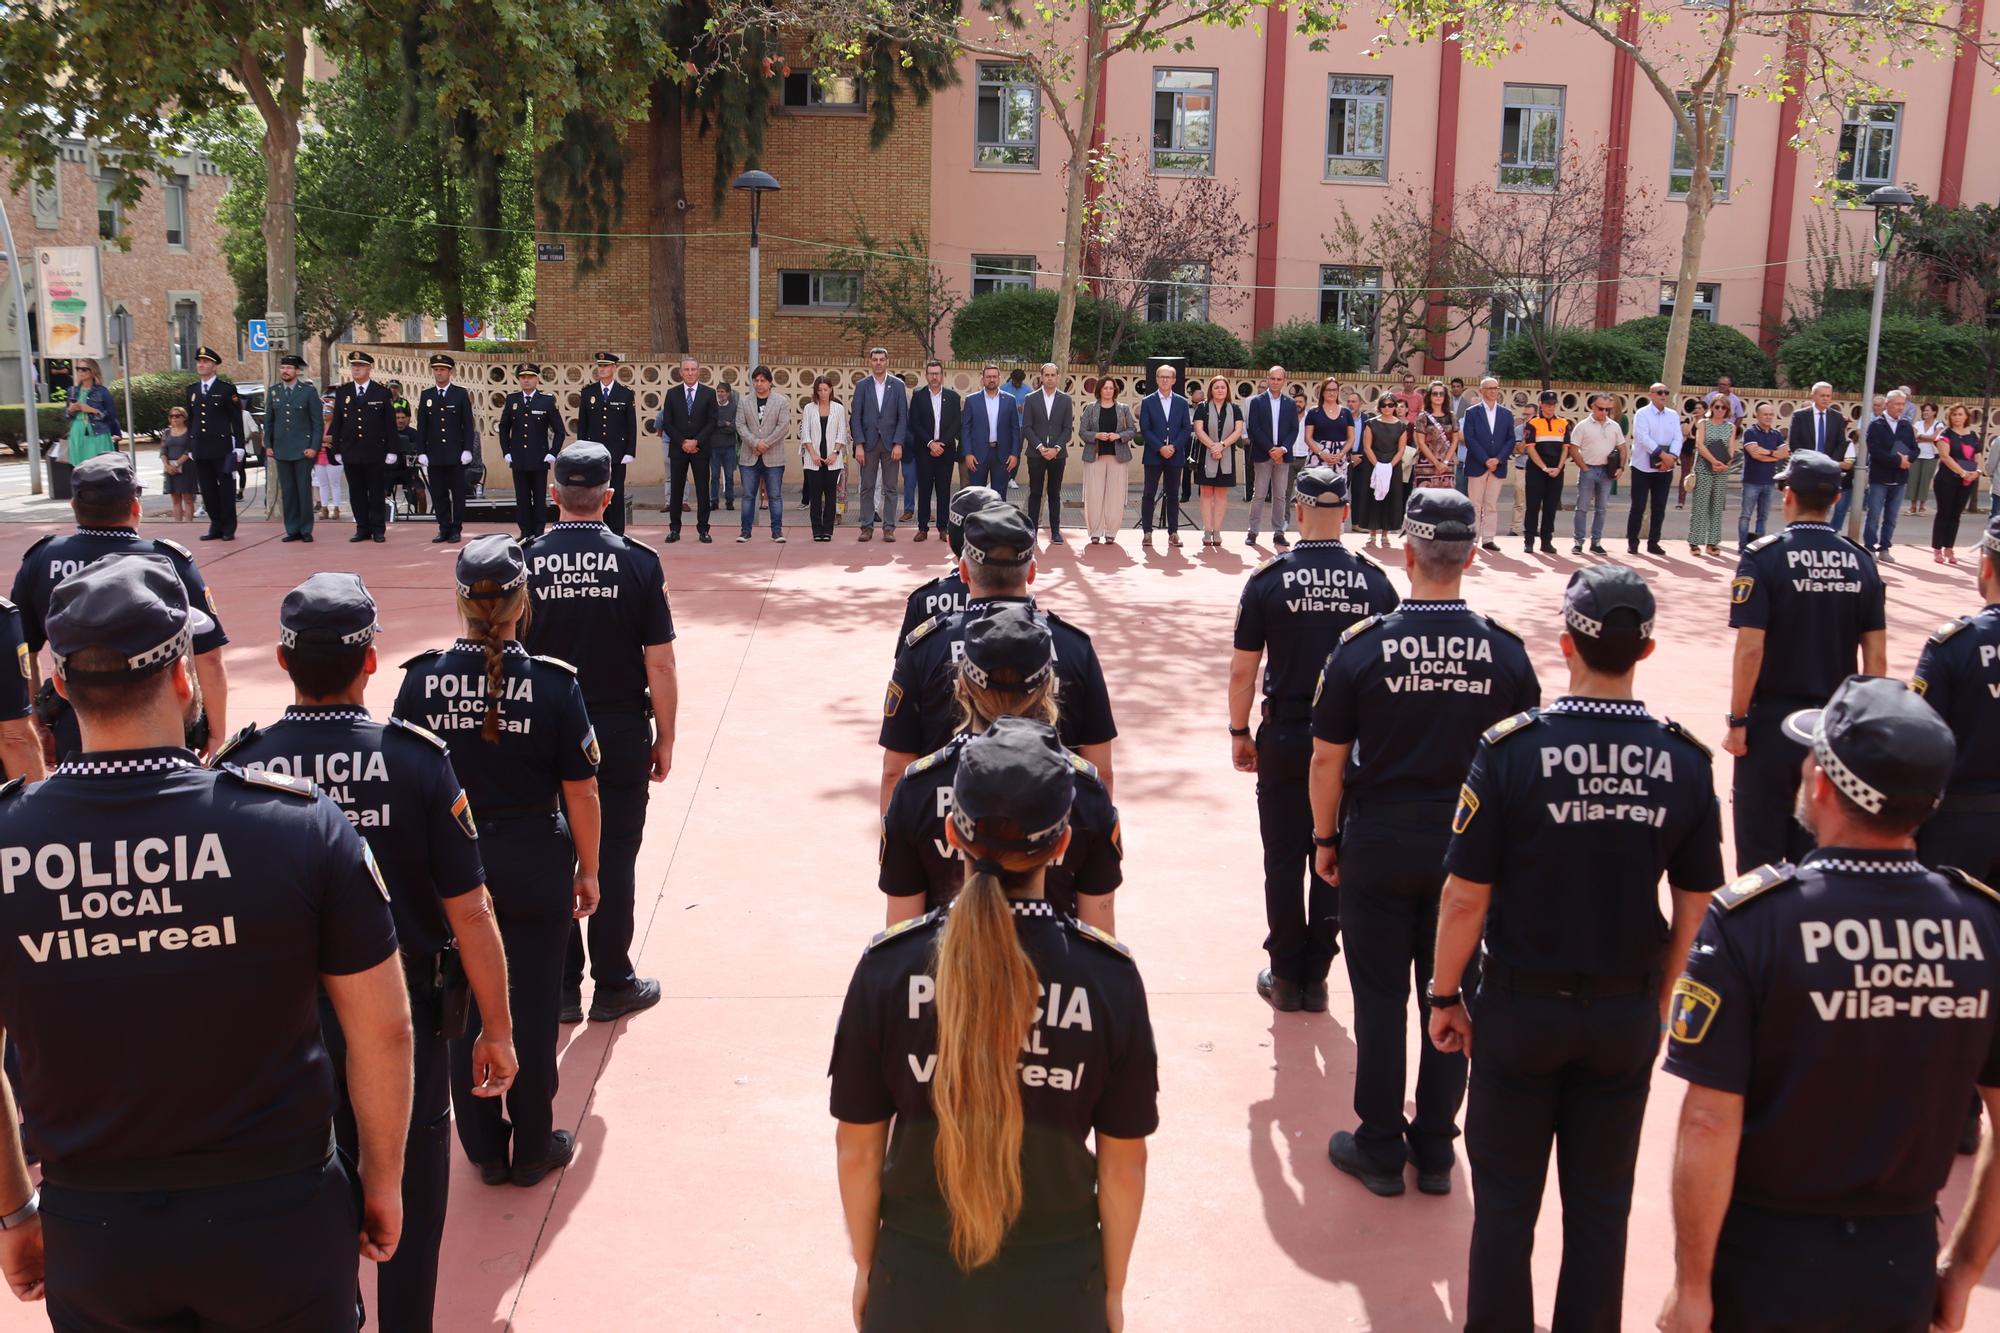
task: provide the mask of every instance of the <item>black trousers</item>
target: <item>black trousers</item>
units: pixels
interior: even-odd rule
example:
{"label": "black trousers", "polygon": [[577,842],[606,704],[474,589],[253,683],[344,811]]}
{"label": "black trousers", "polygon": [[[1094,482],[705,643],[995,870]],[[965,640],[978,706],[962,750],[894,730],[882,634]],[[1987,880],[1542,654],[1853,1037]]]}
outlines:
{"label": "black trousers", "polygon": [[627,986],[635,977],[630,951],[635,929],[636,863],[641,847],[650,788],[650,749],[654,738],[651,720],[644,712],[592,712],[591,719],[602,753],[597,779],[601,815],[599,871],[600,903],[595,913],[584,922],[571,923],[563,979],[565,992],[578,990],[584,973],[586,932],[591,975],[599,991]]}
{"label": "black trousers", "polygon": [[[1444,874],[1441,864],[1450,838],[1451,804],[1376,814],[1364,803],[1350,808],[1343,826],[1340,851],[1339,916],[1355,1009],[1356,1068],[1353,1104],[1359,1123],[1354,1135],[1372,1164],[1391,1172],[1412,1158],[1425,1170],[1446,1169],[1452,1161],[1457,1116],[1466,1088],[1466,1057],[1440,1052],[1425,1038],[1420,1043],[1413,1122],[1404,1115],[1410,994],[1425,995],[1432,975],[1436,929]],[[1421,998],[1417,1007],[1420,1024],[1428,1018]]]}
{"label": "black trousers", "polygon": [[1060,450],[1054,459],[1045,459],[1037,448],[1030,447],[1026,451],[1030,485],[1026,514],[1032,531],[1040,531],[1040,516],[1046,491],[1051,532],[1060,532],[1063,476],[1068,450]]}
{"label": "black trousers", "polygon": [[993,1262],[968,1274],[957,1267],[946,1246],[884,1226],[878,1233],[861,1333],[929,1333],[948,1328],[954,1333],[1104,1333],[1107,1327],[1105,1282],[1102,1266],[1102,1239],[1096,1234],[1057,1244],[1007,1244]]}
{"label": "black trousers", "polygon": [[929,454],[927,446],[917,446],[917,493],[914,504],[919,532],[928,532],[934,500],[938,527],[941,532],[948,528],[948,505],[954,490],[953,477],[957,462],[948,448],[942,456],[934,458]]}
{"label": "black trousers", "polygon": [[218,537],[234,537],[237,529],[238,514],[232,476],[234,465],[230,456],[219,459],[195,459],[195,468],[198,487],[209,524],[208,533]]}
{"label": "black trousers", "polygon": [[549,472],[545,467],[532,470],[513,469],[517,526],[522,541],[540,534],[544,531]]}
{"label": "black trousers", "polygon": [[471,1048],[482,1027],[477,1002],[473,1001],[465,1035],[450,1044],[451,1097],[459,1139],[468,1157],[478,1165],[510,1161],[531,1166],[545,1160],[552,1146],[553,1102],[558,1086],[556,1062],[562,970],[572,921],[574,849],[566,824],[555,814],[514,818],[481,817],[480,832],[488,880],[508,966],[510,1005],[519,1073],[504,1098],[472,1097]]}
{"label": "black trousers", "polygon": [[1962,517],[1973,490],[1940,465],[1933,484],[1933,496],[1938,507],[1933,521],[1932,549],[1952,549],[1957,545]]}
{"label": "black trousers", "polygon": [[385,463],[346,462],[343,467],[354,515],[357,535],[368,537],[386,535],[386,509],[389,498],[389,468]]}
{"label": "black trousers", "polygon": [[457,538],[462,530],[465,510],[467,485],[466,466],[457,463],[443,464],[434,462],[426,471],[440,534],[450,538]]}
{"label": "black trousers", "polygon": [[1552,542],[1555,522],[1561,508],[1564,480],[1562,474],[1551,476],[1531,464],[1523,468],[1524,488],[1523,540],[1538,540],[1545,543]]}
{"label": "black trousers", "polygon": [[1667,501],[1675,480],[1673,471],[1647,472],[1634,468],[1627,472],[1631,483],[1631,498],[1626,534],[1628,545],[1640,541],[1642,519],[1650,510],[1650,523],[1646,540],[1650,544],[1658,544]]}
{"label": "black trousers", "polygon": [[1936,1290],[1937,1221],[1934,1212],[1909,1216],[1845,1218],[1784,1213],[1738,1202],[1732,1202],[1719,1236],[1711,1285],[1714,1333],[1764,1333],[1769,1330],[1809,1330],[1813,1333],[1926,1333]]}
{"label": "black trousers", "polygon": [[1143,532],[1150,534],[1154,527],[1156,496],[1165,509],[1165,525],[1168,533],[1177,533],[1180,516],[1178,495],[1185,467],[1178,463],[1171,466],[1148,462],[1143,464],[1144,484],[1142,496],[1141,528]]}
{"label": "black trousers", "polygon": [[816,537],[830,537],[835,529],[837,517],[837,487],[840,474],[837,470],[816,467],[804,469],[803,495],[812,534]]}
{"label": "black trousers", "polygon": [[352,1333],[358,1326],[357,1238],[360,1216],[356,1183],[337,1155],[324,1166],[237,1185],[167,1192],[76,1190],[45,1184],[42,1193],[48,1318],[59,1333],[182,1333],[195,1329],[254,1329],[285,1333]]}
{"label": "black trousers", "polygon": [[[449,1192],[450,1105],[447,1044],[442,1034],[441,1002],[431,978],[435,959],[404,959],[413,1023],[414,1092],[402,1180],[403,1232],[392,1260],[377,1267],[378,1284],[374,1324],[385,1333],[431,1333],[439,1258]],[[334,1010],[323,995],[320,1002],[321,1029],[332,1061],[339,1098],[334,1125],[340,1148],[353,1160],[359,1157],[358,1130],[346,1081],[346,1044]]]}
{"label": "black trousers", "polygon": [[1620,1327],[1629,1212],[1640,1134],[1659,1037],[1657,986],[1622,997],[1587,1001],[1526,995],[1498,987],[1488,978],[1473,1001],[1474,1038],[1465,1133],[1475,1201],[1466,1310],[1467,1330],[1505,1333],[1534,1328],[1531,1258],[1551,1150],[1557,1158],[1564,1244],[1551,1330],[1561,1333],[1615,1333]]}
{"label": "black trousers", "polygon": [[711,503],[709,481],[709,458],[707,449],[701,449],[691,456],[677,447],[670,451],[670,490],[668,510],[670,532],[678,534],[682,526],[681,508],[689,472],[693,472],[695,480],[697,531],[706,535],[710,529]]}
{"label": "black trousers", "polygon": [[[611,531],[621,534],[625,532],[627,503],[626,484],[626,465],[618,461],[620,455],[614,452],[611,478],[612,498],[611,504],[604,516],[605,523]],[[708,488],[704,485],[703,492],[705,497],[708,493]]]}
{"label": "black trousers", "polygon": [[1791,711],[1818,706],[1821,700],[1776,698],[1753,700],[1746,730],[1747,755],[1734,759],[1732,778],[1732,823],[1738,874],[1768,863],[1797,860],[1813,848],[1812,838],[1793,816],[1805,749],[1782,732],[1782,720]]}
{"label": "black trousers", "polygon": [[1313,742],[1309,720],[1283,721],[1267,720],[1256,735],[1257,758],[1256,805],[1263,850],[1263,877],[1267,930],[1265,946],[1274,976],[1307,987],[1324,985],[1338,951],[1339,911],[1337,891],[1313,871],[1312,815],[1308,785]]}
{"label": "black trousers", "polygon": [[1989,884],[2000,878],[2000,815],[1992,812],[1957,812],[1950,810],[1948,805],[1920,828],[1916,834],[1919,859],[1928,867],[1954,866]]}

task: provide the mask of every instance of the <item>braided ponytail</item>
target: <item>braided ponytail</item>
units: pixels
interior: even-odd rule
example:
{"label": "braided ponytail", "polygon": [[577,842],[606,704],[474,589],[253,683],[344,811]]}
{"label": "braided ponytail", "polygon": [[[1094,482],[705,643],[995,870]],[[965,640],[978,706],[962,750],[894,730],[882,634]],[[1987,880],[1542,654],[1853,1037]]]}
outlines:
{"label": "braided ponytail", "polygon": [[527,628],[530,612],[526,586],[502,595],[489,581],[474,585],[472,594],[459,597],[459,609],[470,637],[479,642],[484,655],[486,670],[486,698],[480,736],[489,743],[498,743],[505,691],[504,656],[506,644]]}

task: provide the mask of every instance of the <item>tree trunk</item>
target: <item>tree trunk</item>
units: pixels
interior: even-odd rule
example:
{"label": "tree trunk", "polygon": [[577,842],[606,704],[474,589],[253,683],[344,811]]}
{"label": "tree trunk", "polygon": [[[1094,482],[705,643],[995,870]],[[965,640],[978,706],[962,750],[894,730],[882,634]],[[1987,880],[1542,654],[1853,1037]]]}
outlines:
{"label": "tree trunk", "polygon": [[[438,227],[438,272],[448,345],[454,350],[463,352],[465,345],[466,308],[464,294],[464,248],[463,233],[457,224]],[[439,213],[441,222],[455,224],[460,221],[460,203],[454,177],[444,160],[445,144],[441,135],[438,142],[440,171]]]}
{"label": "tree trunk", "polygon": [[1684,371],[1694,310],[1694,298],[1708,218],[1713,205],[1713,183],[1703,166],[1708,159],[1697,151],[1688,194],[1673,309],[1661,372],[1661,381],[1677,394]]}
{"label": "tree trunk", "polygon": [[295,205],[299,116],[291,105],[281,100],[265,114],[265,128],[261,147],[266,179],[266,198],[262,227],[266,248],[267,311],[280,312],[297,338],[297,238]]}
{"label": "tree trunk", "polygon": [[688,208],[682,149],[682,89],[664,78],[653,85],[649,146],[650,189],[648,211],[649,286],[651,351],[665,355],[692,350],[686,306],[686,246],[684,232]]}
{"label": "tree trunk", "polygon": [[1049,359],[1059,365],[1068,365],[1077,291],[1084,256],[1085,204],[1093,130],[1103,75],[1103,62],[1100,57],[1103,44],[1102,14],[1096,0],[1085,4],[1086,28],[1082,68],[1084,81],[1081,98],[1075,103],[1076,129],[1070,140],[1061,280]]}

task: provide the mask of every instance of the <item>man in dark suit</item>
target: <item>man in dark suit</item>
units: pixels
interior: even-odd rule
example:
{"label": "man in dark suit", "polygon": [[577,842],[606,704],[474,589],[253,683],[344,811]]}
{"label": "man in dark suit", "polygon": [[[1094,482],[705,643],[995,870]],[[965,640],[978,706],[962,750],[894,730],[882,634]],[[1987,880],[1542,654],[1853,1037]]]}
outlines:
{"label": "man in dark suit", "polygon": [[990,363],[982,369],[983,391],[961,404],[962,442],[967,485],[986,485],[1004,500],[1010,479],[1019,465],[1020,429],[1018,405],[1011,394],[1000,392],[1000,368]]}
{"label": "man in dark suit", "polygon": [[478,444],[470,392],[454,383],[455,359],[440,352],[429,359],[435,383],[420,394],[416,416],[420,466],[424,467],[434,503],[439,532],[432,540],[435,544],[460,541],[467,487],[467,470],[477,456]]}
{"label": "man in dark suit", "polygon": [[1252,475],[1247,532],[1247,544],[1255,544],[1258,535],[1260,508],[1268,503],[1274,544],[1281,549],[1288,546],[1285,525],[1289,479],[1291,443],[1300,434],[1298,405],[1286,390],[1287,371],[1281,366],[1269,367],[1266,391],[1245,403],[1247,441],[1249,445],[1246,453]]}
{"label": "man in dark suit", "polygon": [[498,425],[503,456],[513,475],[518,526],[521,540],[540,535],[544,529],[550,468],[567,435],[555,397],[540,390],[541,377],[538,365],[525,362],[516,368],[518,391],[506,396]]}
{"label": "man in dark suit", "polygon": [[1790,420],[1788,444],[1792,455],[1805,451],[1820,451],[1838,461],[1844,457],[1846,420],[1843,413],[1832,405],[1833,391],[1831,384],[1822,381],[1812,386],[1810,405],[1795,411]]}
{"label": "man in dark suit", "polygon": [[934,359],[925,364],[925,386],[914,393],[909,404],[908,449],[914,455],[917,483],[915,496],[905,500],[913,505],[918,526],[916,542],[927,541],[932,501],[935,500],[941,535],[948,529],[947,507],[954,489],[951,478],[958,459],[961,427],[961,400],[956,391],[943,386],[943,367]]}
{"label": "man in dark suit", "polygon": [[908,409],[906,389],[900,377],[889,375],[887,349],[878,346],[869,351],[870,375],[855,385],[849,407],[852,441],[859,470],[860,495],[860,542],[873,538],[878,487],[881,493],[881,518],[884,540],[893,542],[900,501],[903,450],[908,441]]}
{"label": "man in dark suit", "polygon": [[389,471],[399,460],[393,396],[386,385],[372,380],[373,355],[356,349],[348,357],[350,382],[336,387],[325,440],[336,461],[342,464],[353,505],[357,531],[349,542],[385,542]]}
{"label": "man in dark suit", "polygon": [[1179,372],[1172,365],[1161,365],[1156,376],[1158,392],[1147,396],[1140,405],[1138,425],[1143,447],[1142,539],[1149,544],[1153,533],[1156,493],[1164,506],[1169,545],[1181,546],[1178,531],[1180,513],[1178,495],[1192,440],[1192,415],[1187,399],[1174,391]]}
{"label": "man in dark suit", "polygon": [[1868,461],[1868,484],[1864,499],[1863,547],[1874,552],[1879,562],[1895,563],[1892,550],[1896,521],[1912,464],[1919,451],[1907,410],[1909,397],[1899,388],[1886,394],[1884,412],[1869,422],[1865,443]]}
{"label": "man in dark suit", "polygon": [[664,438],[669,471],[669,543],[680,541],[684,490],[690,469],[695,476],[697,532],[700,542],[710,543],[711,490],[709,484],[709,444],[718,418],[714,389],[700,383],[699,363],[692,355],[684,355],[680,364],[681,384],[666,391],[657,425]]}
{"label": "man in dark suit", "polygon": [[1497,506],[1515,444],[1515,427],[1510,410],[1501,404],[1498,380],[1488,376],[1480,381],[1480,400],[1466,411],[1460,425],[1466,448],[1467,493],[1477,508],[1477,536],[1486,551],[1497,551]]}
{"label": "man in dark suit", "polygon": [[1051,544],[1065,544],[1060,528],[1063,475],[1069,443],[1074,433],[1074,408],[1071,398],[1057,388],[1061,372],[1053,362],[1041,367],[1041,386],[1029,392],[1024,407],[1024,428],[1030,487],[1027,515],[1031,530],[1038,531],[1043,498],[1047,492]]}
{"label": "man in dark suit", "polygon": [[[616,379],[621,358],[610,352],[599,352],[594,358],[595,381],[581,392],[575,438],[603,444],[612,457],[612,503],[603,520],[614,533],[624,533],[627,512],[626,469],[635,457],[638,420],[633,390]],[[704,482],[703,495],[710,493]]]}
{"label": "man in dark suit", "polygon": [[196,351],[197,382],[186,389],[185,403],[199,488],[210,526],[200,540],[235,540],[238,516],[231,472],[241,467],[245,448],[242,404],[234,384],[216,373],[222,357],[213,348],[204,345]]}

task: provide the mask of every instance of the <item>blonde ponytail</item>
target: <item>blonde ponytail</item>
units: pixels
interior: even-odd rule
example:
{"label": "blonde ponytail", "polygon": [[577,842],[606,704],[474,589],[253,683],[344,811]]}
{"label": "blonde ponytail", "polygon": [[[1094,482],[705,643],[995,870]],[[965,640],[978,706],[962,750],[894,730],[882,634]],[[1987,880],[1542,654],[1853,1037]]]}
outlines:
{"label": "blonde ponytail", "polygon": [[1058,678],[1052,671],[1039,683],[1025,690],[1009,686],[978,686],[962,670],[954,681],[954,700],[958,732],[973,732],[982,729],[1000,716],[1016,716],[1056,726],[1059,720]]}

